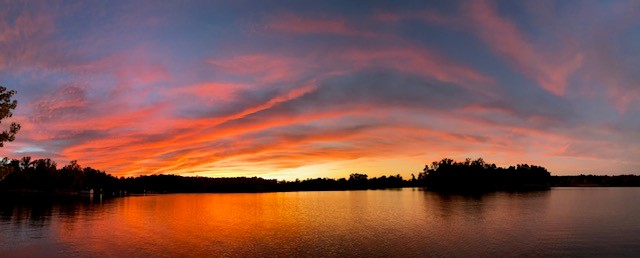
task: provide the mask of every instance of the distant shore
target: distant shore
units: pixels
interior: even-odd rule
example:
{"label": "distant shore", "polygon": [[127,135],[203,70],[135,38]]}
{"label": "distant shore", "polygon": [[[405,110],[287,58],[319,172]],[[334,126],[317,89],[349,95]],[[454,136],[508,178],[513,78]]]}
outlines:
{"label": "distant shore", "polygon": [[108,198],[111,197],[158,193],[244,193],[310,191],[360,190],[375,189],[397,189],[405,187],[421,187],[428,191],[453,192],[532,191],[544,190],[552,187],[640,187],[640,176],[634,175],[606,176],[588,175],[566,176],[553,176],[542,166],[522,164],[506,167],[499,167],[480,158],[473,160],[468,158],[462,161],[457,161],[447,158],[427,164],[421,172],[414,174],[409,178],[403,178],[400,174],[375,177],[370,177],[366,174],[353,173],[347,178],[313,178],[289,181],[251,177],[216,178],[210,177],[188,177],[177,175],[145,175],[134,177],[118,177],[90,167],[82,167],[75,161],[61,168],[57,168],[57,163],[50,159],[42,159],[32,160],[29,156],[18,160],[5,160],[0,166],[0,194],[14,193],[28,195],[76,196],[90,195]]}
{"label": "distant shore", "polygon": [[[257,178],[242,178],[247,181],[240,186],[236,184],[236,186],[220,184],[220,188],[196,189],[178,189],[164,190],[161,185],[153,185],[149,190],[135,191],[103,192],[97,191],[91,194],[87,191],[63,190],[19,189],[0,189],[0,195],[39,196],[50,196],[58,198],[79,198],[104,196],[105,197],[151,195],[170,193],[249,193],[282,192],[327,191],[372,190],[378,190],[408,188],[423,188],[427,191],[442,192],[458,192],[466,190],[458,188],[450,189],[429,189],[410,180],[403,180],[401,184],[396,184],[388,187],[382,184],[369,185],[363,184],[358,185],[347,184],[348,180],[343,181],[331,179],[311,179],[300,181],[280,181]],[[519,191],[535,191],[544,190],[556,187],[640,187],[640,176],[634,175],[605,176],[601,175],[579,175],[575,176],[551,176],[550,185],[524,185],[520,187],[494,187],[465,189],[471,192]],[[208,178],[209,180],[220,181],[232,180],[236,181],[240,178]],[[189,181],[190,177],[171,176],[167,177]],[[161,178],[166,176],[161,175],[155,176]],[[268,181],[274,184],[263,184]]]}

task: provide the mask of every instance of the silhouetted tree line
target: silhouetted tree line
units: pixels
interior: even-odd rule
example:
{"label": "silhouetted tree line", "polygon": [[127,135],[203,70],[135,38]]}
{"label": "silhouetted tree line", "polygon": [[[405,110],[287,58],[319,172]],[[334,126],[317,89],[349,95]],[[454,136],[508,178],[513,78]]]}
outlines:
{"label": "silhouetted tree line", "polygon": [[278,182],[280,188],[285,191],[302,191],[309,190],[313,191],[332,190],[357,190],[374,189],[397,188],[411,186],[411,182],[405,180],[399,175],[392,176],[394,175],[369,178],[367,174],[352,173],[348,179],[344,178],[337,179],[327,178],[320,178],[290,181],[282,181]]}
{"label": "silhouetted tree line", "polygon": [[618,175],[614,176],[592,175],[579,175],[577,176],[556,176],[552,177],[552,186],[563,187],[632,187],[636,187],[640,186],[640,176],[636,175]]}
{"label": "silhouetted tree line", "polygon": [[261,192],[284,191],[331,190],[345,190],[395,188],[410,186],[412,181],[405,181],[400,175],[369,178],[366,174],[351,174],[349,178],[333,179],[323,178],[289,181],[280,181],[255,177],[216,178],[204,177],[185,177],[177,175],[149,175],[134,177],[122,177],[118,178],[101,171],[88,167],[83,168],[74,160],[62,168],[58,168],[57,163],[49,159],[41,159],[33,160],[29,157],[25,157],[19,160],[4,158],[0,163],[0,190],[19,191],[27,192],[32,191],[67,193],[81,192],[88,193],[93,190],[93,194],[102,194],[106,196],[142,193],[210,192]]}
{"label": "silhouetted tree line", "polygon": [[399,175],[384,176],[371,178],[365,174],[353,173],[347,178],[334,179],[328,178],[320,178],[290,181],[280,181],[255,177],[216,178],[204,177],[185,177],[177,175],[149,175],[134,177],[115,177],[102,171],[87,167],[81,167],[75,160],[60,168],[50,159],[40,159],[32,160],[29,156],[18,160],[5,158],[0,161],[0,190],[26,192],[34,191],[68,193],[87,193],[92,190],[96,194],[107,196],[143,193],[212,192],[263,192],[288,191],[356,190],[413,187],[425,187],[430,190],[439,191],[456,191],[523,190],[546,188],[550,186],[640,186],[640,176],[631,175],[615,176],[553,176],[543,167],[524,164],[503,168],[486,162],[480,158],[476,160],[467,159],[461,163],[450,159],[433,162],[416,176],[412,174],[411,179],[405,180]]}
{"label": "silhouetted tree line", "polygon": [[551,182],[551,175],[544,167],[525,164],[521,164],[506,168],[498,167],[494,164],[487,163],[481,158],[474,160],[467,158],[464,162],[459,162],[446,158],[439,161],[434,161],[430,165],[426,165],[423,171],[419,175],[418,180],[424,182],[427,189],[438,191],[470,191],[505,190],[525,190],[549,187]]}
{"label": "silhouetted tree line", "polygon": [[0,189],[5,190],[25,190],[52,192],[59,192],[88,191],[92,189],[97,193],[100,191],[114,191],[120,186],[120,181],[116,178],[104,172],[88,167],[82,168],[76,161],[72,161],[67,165],[59,169],[56,162],[50,159],[39,159],[33,160],[29,157],[24,157],[19,160],[15,159],[11,160],[4,158],[0,163]]}

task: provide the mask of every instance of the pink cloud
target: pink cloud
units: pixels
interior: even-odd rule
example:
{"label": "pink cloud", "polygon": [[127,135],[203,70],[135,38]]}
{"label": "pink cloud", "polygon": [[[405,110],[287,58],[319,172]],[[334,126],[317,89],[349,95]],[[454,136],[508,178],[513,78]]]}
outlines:
{"label": "pink cloud", "polygon": [[515,24],[506,18],[499,15],[495,7],[489,1],[473,1],[465,4],[465,8],[471,20],[470,24],[483,41],[492,49],[506,57],[509,62],[526,75],[537,81],[542,88],[556,95],[564,95],[568,86],[568,82],[569,78],[575,71],[581,67],[583,60],[583,54],[570,49],[546,49],[535,46],[527,36],[519,30]]}
{"label": "pink cloud", "polygon": [[463,87],[474,90],[480,87],[487,87],[494,83],[492,78],[484,75],[467,66],[456,63],[443,56],[424,48],[408,47],[403,48],[369,49],[356,48],[337,52],[334,58],[341,59],[344,61],[353,63],[355,67],[361,69],[369,67],[379,67],[390,68],[395,70],[417,74],[422,76],[431,77],[439,80],[445,82],[455,83]]}
{"label": "pink cloud", "polygon": [[[460,85],[478,90],[492,84],[493,79],[423,48],[388,48],[364,50],[350,48],[319,57],[313,54],[296,58],[286,57],[276,53],[264,54],[237,55],[229,59],[210,59],[213,71],[249,77],[248,83],[217,82],[207,82],[165,89],[160,92],[166,102],[126,112],[126,107],[139,102],[132,94],[116,95],[125,108],[117,108],[113,114],[109,112],[77,121],[62,121],[49,125],[60,130],[80,128],[105,132],[107,136],[89,140],[64,148],[61,152],[62,156],[80,160],[88,165],[104,168],[117,175],[133,175],[139,173],[186,173],[195,172],[219,163],[255,157],[252,164],[267,163],[279,168],[302,166],[311,162],[331,161],[331,155],[322,155],[320,150],[309,147],[308,152],[288,155],[281,153],[317,142],[345,140],[349,132],[315,135],[310,138],[283,140],[279,143],[261,144],[248,139],[243,142],[236,140],[230,145],[222,147],[213,147],[209,144],[229,139],[236,139],[275,128],[308,123],[321,120],[330,120],[356,114],[361,116],[371,111],[370,106],[354,107],[348,110],[309,111],[294,115],[274,112],[268,110],[318,90],[319,85],[315,81],[325,76],[358,71],[378,67],[410,73]],[[197,105],[205,105],[218,98],[223,101],[235,101],[241,90],[264,87],[269,83],[288,81],[299,81],[302,75],[314,70],[317,66],[326,67],[306,84],[279,87],[281,93],[259,103],[253,103],[234,113],[219,117],[191,119],[185,118],[179,119],[166,112],[176,107],[171,104],[173,100],[186,99]],[[121,63],[124,57],[110,56],[105,59],[90,63],[80,69],[89,73]],[[128,85],[136,85],[137,73],[127,72],[128,64],[114,71],[119,82]],[[341,153],[341,159],[356,158],[374,154],[360,150]],[[392,145],[370,145],[381,151],[376,155],[392,152]],[[285,157],[293,155],[307,158],[296,162],[284,162]],[[130,64],[142,66],[133,70],[154,70],[152,66],[148,69],[145,62]],[[149,77],[166,79],[161,68],[159,75]],[[269,111],[268,117],[263,118],[255,114]],[[310,57],[316,58],[313,65],[301,65],[309,62]],[[352,132],[361,137],[367,137],[364,132]]]}
{"label": "pink cloud", "polygon": [[[589,40],[583,43],[588,51],[584,74],[580,81],[583,86],[584,94],[593,98],[601,98],[604,94],[607,100],[617,109],[620,114],[625,114],[631,109],[640,107],[636,100],[640,98],[640,81],[637,76],[638,72],[637,54],[630,50],[620,51],[627,46],[632,46],[636,43],[629,37],[634,34],[640,21],[637,11],[640,5],[637,1],[619,1],[611,3],[608,20],[591,18],[581,26],[589,26]],[[584,11],[584,17],[593,17],[595,10],[587,9],[591,12]]]}
{"label": "pink cloud", "polygon": [[[460,64],[424,47],[418,47],[393,37],[391,46],[373,47],[349,46],[320,53],[312,52],[294,58],[275,53],[263,54],[238,55],[230,59],[210,59],[215,71],[222,71],[229,74],[235,74],[259,78],[256,82],[263,83],[291,81],[312,73],[316,79],[374,68],[384,68],[431,78],[446,82],[454,83],[473,91],[484,91],[490,93],[487,89],[495,89],[494,79],[480,73],[469,66]],[[405,45],[399,48],[395,45]]]}
{"label": "pink cloud", "polygon": [[54,18],[52,14],[42,10],[42,5],[34,4],[32,9],[26,8],[16,16],[12,14],[13,9],[19,9],[12,5],[8,5],[4,8],[0,9],[0,68],[19,72],[23,72],[37,68],[55,69],[54,65],[57,61],[62,59],[60,50],[63,45],[61,41],[52,41],[51,38],[55,33]]}
{"label": "pink cloud", "polygon": [[408,11],[394,12],[386,10],[382,10],[378,11],[374,14],[374,20],[378,22],[385,23],[394,23],[404,21],[420,21],[430,23],[434,23],[441,24],[449,26],[458,27],[462,27],[465,22],[454,15],[450,15],[444,14],[438,11],[430,9],[425,10],[412,10]]}
{"label": "pink cloud", "polygon": [[229,59],[212,59],[208,62],[213,65],[214,71],[232,74],[247,76],[261,83],[269,83],[279,81],[289,80],[295,78],[299,73],[298,69],[293,69],[295,66],[301,69],[310,65],[304,65],[298,60],[281,55],[267,54],[250,54],[248,55],[239,55]]}
{"label": "pink cloud", "polygon": [[196,102],[193,104],[202,105],[211,105],[219,101],[226,102],[233,101],[236,97],[235,95],[238,91],[247,89],[250,85],[237,83],[217,82],[204,82],[199,84],[181,86],[167,89],[163,92],[166,98],[175,98],[178,96],[184,96],[184,98]]}
{"label": "pink cloud", "polygon": [[[143,37],[125,49],[95,53],[95,49],[113,44],[121,31],[111,29],[106,36],[90,33],[84,41],[100,44],[85,44],[78,50],[69,50],[68,55],[81,58],[69,60],[59,57],[41,59],[40,49],[54,49],[65,42],[38,41],[35,34],[51,35],[56,29],[47,26],[48,19],[25,16],[17,28],[3,25],[7,32],[0,31],[0,41],[23,35],[34,43],[18,55],[0,54],[0,65],[26,63],[60,71],[71,78],[68,83],[42,94],[26,105],[30,110],[16,117],[23,120],[23,147],[39,142],[49,144],[60,158],[80,160],[81,164],[100,168],[119,176],[152,173],[205,173],[222,172],[232,175],[243,169],[281,170],[319,164],[372,159],[379,160],[436,159],[451,155],[462,158],[470,154],[503,156],[502,161],[527,158],[532,153],[538,157],[565,151],[581,139],[556,128],[536,129],[533,125],[551,124],[548,117],[535,113],[524,115],[506,106],[486,104],[503,97],[495,79],[464,63],[456,61],[428,47],[418,39],[395,35],[396,31],[372,30],[368,26],[401,21],[419,21],[449,25],[459,29],[472,28],[491,49],[507,59],[512,66],[555,95],[567,95],[569,79],[585,64],[582,52],[571,49],[543,49],[487,2],[472,2],[465,5],[471,22],[430,10],[418,10],[407,14],[379,12],[371,20],[355,21],[342,17],[308,17],[289,15],[269,18],[266,28],[279,43],[298,36],[322,36],[365,37],[369,44],[361,44],[361,39],[338,44],[326,40],[322,48],[285,44],[265,50],[261,46],[248,49],[240,48],[208,58],[209,50],[193,63],[174,62]],[[380,71],[399,77],[398,85],[369,87],[350,87],[354,84],[379,83],[369,78],[357,78]],[[620,86],[610,92],[628,105],[635,95]],[[405,104],[405,99],[419,103],[427,94],[446,98],[435,105]],[[427,82],[419,96],[411,96],[418,88],[406,87],[404,77]],[[433,85],[452,90],[441,96],[429,91]],[[113,28],[134,26],[136,21],[130,17]],[[189,77],[169,68],[180,66],[178,71],[195,70]],[[482,101],[460,99],[468,92]],[[348,103],[342,103],[331,98],[344,96]],[[445,102],[462,100],[454,105]],[[157,26],[157,20],[147,24]],[[377,89],[384,93],[370,93]],[[394,169],[391,165],[381,169]]]}
{"label": "pink cloud", "polygon": [[375,34],[363,29],[358,29],[344,19],[336,18],[303,17],[293,14],[284,14],[286,15],[281,15],[268,21],[265,26],[268,29],[275,31],[296,34],[334,34],[346,36],[374,36]]}

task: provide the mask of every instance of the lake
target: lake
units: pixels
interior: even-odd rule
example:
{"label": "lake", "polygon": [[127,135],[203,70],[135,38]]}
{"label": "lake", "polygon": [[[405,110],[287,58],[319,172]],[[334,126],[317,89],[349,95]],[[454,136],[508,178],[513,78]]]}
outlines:
{"label": "lake", "polygon": [[471,196],[443,195],[414,188],[395,190],[263,193],[251,194],[174,194],[124,197],[99,201],[18,201],[0,198],[0,257],[68,256],[163,257],[354,257],[486,256],[627,256],[640,254],[640,188],[553,188],[548,191],[521,193],[495,193]]}

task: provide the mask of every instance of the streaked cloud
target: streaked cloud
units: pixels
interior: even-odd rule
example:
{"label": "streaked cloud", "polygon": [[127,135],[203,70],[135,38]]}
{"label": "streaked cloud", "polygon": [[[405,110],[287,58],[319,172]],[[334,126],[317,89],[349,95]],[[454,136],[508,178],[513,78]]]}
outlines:
{"label": "streaked cloud", "polygon": [[640,110],[637,54],[638,6],[635,2],[532,2],[455,1],[434,3],[372,2],[362,6],[322,3],[218,3],[195,1],[182,4],[145,1],[106,4],[99,2],[45,2],[29,4],[9,0],[0,11],[0,84],[18,90],[19,107],[14,118],[24,126],[15,141],[1,149],[5,155],[16,158],[24,155],[53,158],[63,163],[73,160],[122,176],[158,173],[217,176],[258,176],[293,179],[311,177],[342,177],[354,172],[409,175],[420,170],[425,162],[446,157],[482,157],[497,164],[536,163],[547,167],[556,174],[599,173],[630,173],[638,170],[640,120],[633,115]]}
{"label": "streaked cloud", "polygon": [[[526,75],[536,80],[541,87],[556,95],[565,95],[570,75],[582,65],[583,55],[567,46],[562,46],[558,49],[546,46],[537,46],[531,43],[532,39],[528,39],[515,23],[499,14],[496,6],[487,1],[474,1],[468,3],[464,6],[473,28],[482,40],[494,51],[504,56],[508,62],[512,63],[514,67]],[[550,34],[554,32],[545,32]]]}

